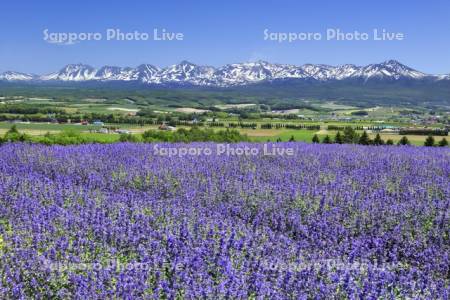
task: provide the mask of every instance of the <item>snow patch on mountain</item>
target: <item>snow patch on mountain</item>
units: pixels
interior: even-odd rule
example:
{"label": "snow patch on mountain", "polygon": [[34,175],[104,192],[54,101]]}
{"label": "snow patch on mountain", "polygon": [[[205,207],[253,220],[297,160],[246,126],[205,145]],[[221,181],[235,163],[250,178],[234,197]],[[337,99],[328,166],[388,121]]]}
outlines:
{"label": "snow patch on mountain", "polygon": [[97,80],[96,76],[97,70],[89,65],[81,64],[71,64],[66,66],[58,72],[47,75],[42,76],[38,79],[43,80],[49,80],[70,81],[78,81]]}
{"label": "snow patch on mountain", "polygon": [[36,76],[32,74],[23,73],[10,71],[7,71],[1,74],[0,75],[0,80],[11,81],[27,81],[35,79]]}
{"label": "snow patch on mountain", "polygon": [[394,60],[389,60],[382,63],[359,66],[349,64],[338,66],[334,66],[319,64],[306,64],[299,66],[284,64],[275,64],[263,61],[229,64],[219,68],[197,65],[187,61],[164,68],[159,68],[149,64],[143,64],[135,68],[126,67],[106,66],[96,69],[91,66],[83,64],[70,64],[57,72],[41,76],[12,72],[6,72],[0,75],[0,80],[14,81],[19,80],[63,81],[117,81],[138,82],[146,84],[185,84],[201,86],[213,86],[224,87],[249,84],[284,79],[310,79],[320,81],[354,79],[373,80],[371,79],[392,80],[408,79],[419,80],[425,78],[430,78],[436,80],[450,80],[450,75],[429,75],[411,68]]}

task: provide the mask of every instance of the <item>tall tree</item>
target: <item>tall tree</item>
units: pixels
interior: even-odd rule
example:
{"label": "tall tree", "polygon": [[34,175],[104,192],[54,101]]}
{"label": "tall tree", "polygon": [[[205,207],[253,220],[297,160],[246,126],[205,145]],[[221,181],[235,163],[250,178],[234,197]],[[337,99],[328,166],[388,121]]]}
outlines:
{"label": "tall tree", "polygon": [[410,145],[410,143],[407,137],[405,136],[401,136],[403,137],[399,140],[398,145]]}
{"label": "tall tree", "polygon": [[447,142],[446,138],[442,138],[441,142],[440,140],[438,145],[441,147],[449,146],[448,145],[448,140]]}
{"label": "tall tree", "polygon": [[432,135],[429,135],[425,141],[424,144],[424,146],[431,147],[435,145],[435,141]]}
{"label": "tall tree", "polygon": [[315,143],[320,143],[319,136],[318,138],[317,134],[314,134],[313,139],[312,137],[312,142]]}
{"label": "tall tree", "polygon": [[357,143],[359,137],[357,133],[352,127],[348,126],[346,127],[345,127],[343,135],[343,142],[346,143]]}
{"label": "tall tree", "polygon": [[370,143],[370,139],[366,131],[364,130],[360,137],[359,136],[359,140],[358,143],[362,145],[369,145]]}
{"label": "tall tree", "polygon": [[331,144],[332,142],[332,141],[329,135],[326,135],[323,140],[322,143],[327,144]]}
{"label": "tall tree", "polygon": [[381,138],[380,134],[378,133],[377,132],[375,139],[374,137],[373,144],[376,145],[383,145],[384,143],[384,142]]}
{"label": "tall tree", "polygon": [[341,134],[340,131],[338,131],[335,137],[335,143],[339,144],[343,144],[343,139]]}

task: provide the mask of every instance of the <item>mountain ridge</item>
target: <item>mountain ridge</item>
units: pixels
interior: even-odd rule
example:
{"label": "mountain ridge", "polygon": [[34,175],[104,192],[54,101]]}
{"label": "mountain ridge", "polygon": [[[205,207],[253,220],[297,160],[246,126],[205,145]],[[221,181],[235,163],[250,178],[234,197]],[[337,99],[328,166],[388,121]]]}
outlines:
{"label": "mountain ridge", "polygon": [[257,83],[288,79],[293,79],[321,81],[341,81],[347,79],[360,79],[364,81],[377,80],[430,80],[435,81],[450,80],[450,75],[436,75],[424,73],[403,64],[395,60],[388,60],[381,63],[362,66],[347,64],[335,66],[323,64],[304,64],[300,66],[288,64],[279,64],[262,61],[228,64],[221,67],[215,67],[199,65],[184,60],[178,64],[162,68],[149,64],[142,64],[136,67],[103,66],[98,69],[82,63],[66,65],[59,71],[43,75],[39,75],[9,71],[0,74],[0,81],[43,82],[55,81],[68,82],[132,82],[155,85],[163,85],[170,84],[215,87],[223,87],[242,86]]}

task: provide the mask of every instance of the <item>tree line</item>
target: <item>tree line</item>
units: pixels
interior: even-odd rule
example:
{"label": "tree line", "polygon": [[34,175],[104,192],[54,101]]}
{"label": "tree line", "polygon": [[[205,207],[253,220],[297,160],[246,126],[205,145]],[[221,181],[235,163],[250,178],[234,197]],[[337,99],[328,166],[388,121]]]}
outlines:
{"label": "tree line", "polygon": [[176,131],[147,130],[142,135],[122,133],[117,140],[112,139],[108,140],[101,140],[97,137],[92,135],[83,135],[79,132],[73,131],[64,131],[59,133],[53,134],[48,133],[43,136],[37,137],[33,137],[19,131],[14,124],[0,139],[0,143],[11,142],[31,142],[51,145],[55,144],[62,145],[85,144],[90,143],[111,143],[116,141],[125,142],[142,142],[146,143],[155,142],[181,142],[185,143],[194,142],[204,142],[208,141],[224,143],[232,143],[249,141],[248,136],[241,134],[237,129],[226,129],[216,131],[212,129],[204,129],[196,127],[188,129],[181,128]]}
{"label": "tree line", "polygon": [[284,129],[282,128],[291,129],[297,129],[316,130],[320,130],[320,125],[316,125],[296,124],[292,124],[278,123],[272,124],[274,123],[265,123],[260,125],[261,129],[271,129],[275,128],[276,129]]}
{"label": "tree line", "polygon": [[[312,141],[314,143],[333,144],[331,143],[342,144],[349,144],[372,145],[394,145],[394,141],[392,139],[388,139],[384,141],[378,132],[373,140],[370,137],[365,130],[361,135],[356,132],[352,127],[345,127],[342,134],[339,130],[333,138],[327,135],[321,141],[318,135],[316,134],[313,136]],[[448,142],[446,138],[442,138],[439,142],[436,143],[434,137],[430,134],[425,141],[423,146],[439,146],[443,147],[448,146]],[[402,137],[397,143],[397,145],[409,145],[411,144],[409,140],[406,136],[402,136]]]}
{"label": "tree line", "polygon": [[402,135],[423,135],[430,136],[428,135],[437,136],[447,136],[448,134],[448,130],[440,129],[407,129],[403,130],[400,130],[399,134]]}

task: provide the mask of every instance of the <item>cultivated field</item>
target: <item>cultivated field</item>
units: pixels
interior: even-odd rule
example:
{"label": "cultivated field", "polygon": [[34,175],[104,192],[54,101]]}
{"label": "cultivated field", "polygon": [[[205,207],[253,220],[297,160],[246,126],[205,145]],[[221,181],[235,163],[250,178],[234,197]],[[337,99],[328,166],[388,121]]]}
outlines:
{"label": "cultivated field", "polygon": [[0,299],[42,298],[85,299],[135,298],[158,299],[326,299],[333,295],[337,299],[447,299],[449,295],[449,259],[450,153],[448,148],[399,147],[278,143],[279,149],[292,149],[294,156],[264,155],[263,144],[233,144],[231,148],[257,147],[257,155],[235,156],[230,152],[216,155],[217,143],[159,144],[178,150],[186,146],[212,150],[212,155],[186,156],[166,156],[154,153],[154,144],[117,143],[110,145],[54,146],[23,144],[5,144],[0,149]]}
{"label": "cultivated field", "polygon": [[[295,141],[311,142],[313,135],[317,134],[321,140],[328,134],[332,139],[336,135],[337,131],[324,129],[318,130],[292,129],[288,129],[284,128],[280,129],[256,129],[236,128],[239,132],[248,136],[252,142],[264,142],[269,141],[274,142],[278,140],[287,141],[293,137]],[[109,141],[113,142],[118,141],[119,137],[115,134],[110,134],[94,133],[93,131],[100,129],[100,126],[89,125],[85,126],[72,124],[58,124],[32,123],[28,124],[20,123],[15,125],[19,131],[32,136],[42,136],[48,133],[52,134],[70,131],[78,132],[85,136],[96,139],[100,142]],[[127,130],[131,133],[139,136],[147,130],[158,130],[159,125],[144,125],[142,126],[134,124],[106,124],[106,126],[112,126]],[[426,135],[408,135],[411,144],[422,146],[427,137]],[[383,134],[382,132],[381,137],[383,140],[392,139],[396,144],[403,136],[394,134]],[[0,135],[4,135],[11,127],[12,123],[0,122]],[[340,122],[342,123],[326,123],[323,127],[334,124],[342,126],[351,126],[356,124]],[[321,123],[315,122],[305,122],[305,124],[318,125]],[[375,134],[368,134],[371,139],[375,138]],[[183,126],[176,127],[188,129],[191,127]],[[225,130],[220,127],[218,128],[211,128],[215,130]],[[442,137],[436,136],[435,139],[439,141]],[[361,134],[362,130],[357,132]],[[260,121],[258,124],[264,123]]]}

